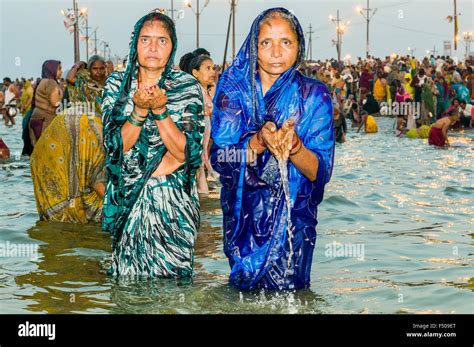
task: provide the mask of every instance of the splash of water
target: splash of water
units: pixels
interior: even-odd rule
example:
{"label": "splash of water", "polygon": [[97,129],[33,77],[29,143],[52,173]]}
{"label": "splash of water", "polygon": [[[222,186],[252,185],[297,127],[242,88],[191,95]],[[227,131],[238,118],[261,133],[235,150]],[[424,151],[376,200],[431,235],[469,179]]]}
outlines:
{"label": "splash of water", "polygon": [[285,196],[286,205],[287,211],[287,226],[289,249],[288,260],[287,265],[286,274],[292,274],[293,270],[291,268],[291,262],[293,255],[293,248],[292,243],[293,233],[293,229],[291,221],[290,206],[290,197],[288,175],[288,160],[278,159],[278,165],[281,177],[281,181],[283,188]]}

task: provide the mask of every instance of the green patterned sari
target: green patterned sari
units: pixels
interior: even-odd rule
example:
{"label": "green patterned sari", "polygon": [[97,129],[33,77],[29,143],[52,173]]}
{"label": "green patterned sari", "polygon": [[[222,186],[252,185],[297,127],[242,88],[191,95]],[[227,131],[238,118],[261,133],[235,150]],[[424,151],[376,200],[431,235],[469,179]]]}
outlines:
{"label": "green patterned sari", "polygon": [[188,277],[192,275],[194,250],[194,244],[200,220],[199,211],[199,201],[196,186],[196,172],[201,163],[202,137],[204,130],[203,97],[199,84],[192,76],[172,68],[177,42],[174,27],[172,36],[173,50],[167,65],[158,84],[160,88],[165,89],[168,99],[167,108],[170,116],[177,126],[186,136],[185,161],[183,165],[170,175],[153,177],[152,173],[156,170],[167,150],[161,138],[154,120],[149,116],[142,128],[136,144],[127,152],[123,154],[121,128],[133,109],[133,96],[137,88],[137,41],[140,30],[144,22],[155,16],[160,19],[171,20],[163,15],[152,13],[140,19],[135,26],[132,36],[126,71],[112,73],[106,82],[102,104],[107,181],[104,202],[102,229],[111,233],[113,250],[111,266],[107,272],[111,275],[138,275],[168,277]]}

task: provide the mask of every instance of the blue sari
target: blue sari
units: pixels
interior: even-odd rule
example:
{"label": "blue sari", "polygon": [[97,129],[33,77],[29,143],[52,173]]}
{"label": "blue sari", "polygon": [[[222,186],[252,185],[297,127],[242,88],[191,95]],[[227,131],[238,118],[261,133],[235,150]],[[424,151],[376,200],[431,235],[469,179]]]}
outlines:
{"label": "blue sari", "polygon": [[[276,289],[287,289],[309,287],[312,257],[316,239],[317,207],[323,198],[325,184],[329,182],[332,173],[334,150],[334,134],[331,96],[326,84],[304,76],[297,69],[304,56],[304,34],[296,18],[287,9],[277,8],[264,11],[255,20],[248,36],[233,63],[224,73],[217,86],[214,102],[211,136],[213,140],[211,151],[211,165],[220,174],[224,237],[224,251],[228,258],[231,268],[230,283],[244,290],[259,288]],[[288,169],[291,221],[294,228],[291,240],[293,255],[289,251],[287,224],[287,208],[277,160],[267,150],[248,166],[245,153],[250,139],[268,120],[274,122],[279,129],[290,116],[295,118],[295,130],[307,148],[315,154],[319,162],[316,181],[309,181],[289,160]],[[257,43],[260,24],[265,15],[273,11],[281,12],[290,16],[296,28],[299,41],[298,59],[294,66],[280,76],[267,93],[263,96],[257,65]]]}

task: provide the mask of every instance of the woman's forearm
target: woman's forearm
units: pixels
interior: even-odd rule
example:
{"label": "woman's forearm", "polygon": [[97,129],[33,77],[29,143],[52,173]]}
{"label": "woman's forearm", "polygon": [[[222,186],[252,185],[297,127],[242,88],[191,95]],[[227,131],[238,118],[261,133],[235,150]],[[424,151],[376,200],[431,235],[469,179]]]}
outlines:
{"label": "woman's forearm", "polygon": [[247,164],[251,164],[252,163],[256,160],[257,156],[264,152],[267,148],[261,144],[259,143],[257,134],[254,134],[251,138],[248,144],[248,146],[246,150],[247,158]]}
{"label": "woman's forearm", "polygon": [[76,81],[77,71],[78,73],[79,67],[73,67],[68,73],[66,77],[66,81],[70,84],[74,85]]}
{"label": "woman's forearm", "polygon": [[311,181],[315,181],[316,180],[319,163],[317,156],[310,150],[303,146],[298,152],[293,155],[290,155],[290,160],[301,173],[307,178]]}
{"label": "woman's forearm", "polygon": [[129,152],[127,151],[134,146],[140,134],[142,127],[133,125],[128,121],[126,121],[122,127],[121,131],[123,146],[123,153]]}
{"label": "woman's forearm", "polygon": [[156,120],[157,127],[163,142],[167,149],[175,159],[182,163],[185,161],[185,156],[186,136],[181,132],[169,115],[168,117],[163,120]]}
{"label": "woman's forearm", "polygon": [[[121,129],[122,140],[123,146],[123,154],[129,151],[135,144],[140,134],[143,123],[141,126],[135,125],[131,123],[127,120],[123,125]],[[147,110],[138,108],[136,105],[133,112],[135,116],[131,118],[133,118],[137,121],[138,117],[142,119],[146,119],[148,112]]]}

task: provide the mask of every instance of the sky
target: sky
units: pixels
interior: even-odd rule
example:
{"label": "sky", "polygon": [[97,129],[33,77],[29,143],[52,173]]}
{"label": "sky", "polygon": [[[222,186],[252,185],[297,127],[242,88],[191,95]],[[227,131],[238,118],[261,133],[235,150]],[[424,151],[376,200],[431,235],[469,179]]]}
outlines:
{"label": "sky", "polygon": [[[43,60],[56,59],[62,62],[63,70],[69,69],[74,62],[73,37],[64,26],[61,11],[72,7],[72,0],[0,0],[0,78],[7,76],[13,78],[40,76]],[[443,41],[453,40],[454,25],[445,19],[454,13],[453,0],[414,0],[408,1],[370,0],[370,8],[378,8],[370,23],[370,54],[381,57],[395,53],[404,55],[409,53],[408,48],[415,49],[414,54],[419,58],[426,56],[426,51],[436,49],[436,54],[443,54]],[[337,1],[323,0],[237,0],[236,21],[236,50],[238,51],[249,31],[253,20],[262,11],[268,8],[281,6],[293,11],[306,32],[313,28],[313,59],[337,58],[336,47],[331,43],[336,36],[334,23],[329,19],[330,15],[336,16],[338,8],[342,21],[349,21],[342,42],[342,56],[350,55],[353,62],[359,56],[365,56],[366,40],[366,21],[356,10],[357,6],[366,7],[367,0],[341,0]],[[98,48],[103,53],[103,41],[109,42],[112,60],[122,58],[127,54],[131,32],[136,21],[151,10],[157,8],[171,9],[171,0],[138,0],[134,1],[116,0],[78,0],[78,8],[87,8],[89,13],[89,28],[97,28]],[[200,24],[200,45],[210,52],[216,63],[222,64],[231,0],[210,0],[208,6],[202,10]],[[186,7],[183,0],[174,0],[174,9],[184,11],[184,17],[176,20],[178,39],[178,50],[175,63],[179,62],[180,57],[196,48],[196,17],[192,10]],[[457,11],[459,15],[459,31],[461,38],[457,51],[453,51],[453,56],[463,59],[466,47],[462,37],[463,31],[474,31],[473,0],[457,0]],[[85,41],[81,41],[81,60],[86,60]],[[232,41],[229,41],[228,58],[232,53]],[[198,0],[191,0],[195,9]],[[202,8],[206,0],[200,0]],[[470,51],[474,50],[473,42]]]}

